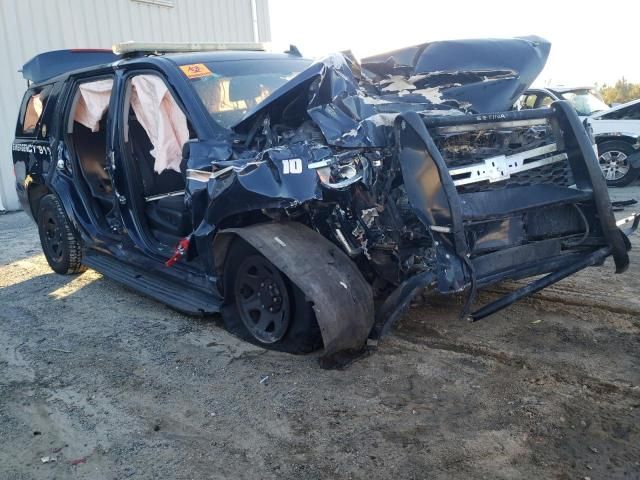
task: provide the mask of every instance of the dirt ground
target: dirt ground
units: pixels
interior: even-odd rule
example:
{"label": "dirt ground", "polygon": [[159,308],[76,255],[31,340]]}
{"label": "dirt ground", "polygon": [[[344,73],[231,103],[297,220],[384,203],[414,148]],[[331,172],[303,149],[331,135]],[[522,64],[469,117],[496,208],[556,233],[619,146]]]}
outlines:
{"label": "dirt ground", "polygon": [[[457,299],[436,299],[413,308],[388,338],[371,348],[371,353],[341,372],[320,370],[316,356],[295,356],[267,351],[240,341],[222,330],[218,319],[190,318],[125,289],[91,270],[77,277],[59,276],[50,271],[40,249],[35,227],[23,212],[0,217],[0,479],[38,479],[367,478],[423,479],[428,478],[536,478],[583,479],[640,478],[640,248],[632,251],[632,265],[627,275],[613,275],[611,261],[601,268],[591,268],[481,322],[470,324],[456,319]],[[613,191],[616,198],[640,198],[640,186]],[[485,302],[514,285],[501,285],[480,297]]]}

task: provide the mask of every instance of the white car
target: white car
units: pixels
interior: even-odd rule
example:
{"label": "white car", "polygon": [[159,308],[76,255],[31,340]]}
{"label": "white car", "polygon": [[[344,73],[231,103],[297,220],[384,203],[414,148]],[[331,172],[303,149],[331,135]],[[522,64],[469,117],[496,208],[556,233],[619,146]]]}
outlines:
{"label": "white car", "polygon": [[580,118],[590,125],[595,137],[598,149],[598,157],[601,169],[609,186],[626,186],[640,175],[640,99],[610,108],[600,97],[594,87],[572,87],[561,86],[557,87],[532,88],[523,93],[514,106],[514,109],[521,110],[547,107],[556,100],[568,100],[576,110]]}
{"label": "white car", "polygon": [[592,115],[586,122],[592,129],[598,148],[600,166],[609,186],[626,186],[640,175],[640,99],[638,99]]}
{"label": "white car", "polygon": [[588,86],[576,87],[558,86],[556,87],[532,88],[527,90],[518,100],[514,107],[518,110],[530,109],[547,107],[553,102],[557,100],[566,100],[571,103],[581,119],[585,118],[603,110],[607,110],[610,108],[600,97],[594,87]]}

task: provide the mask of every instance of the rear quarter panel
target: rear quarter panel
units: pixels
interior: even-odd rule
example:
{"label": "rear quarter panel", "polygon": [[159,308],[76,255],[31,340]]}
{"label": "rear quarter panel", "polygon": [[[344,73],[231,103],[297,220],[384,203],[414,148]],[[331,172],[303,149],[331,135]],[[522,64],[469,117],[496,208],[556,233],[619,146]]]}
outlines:
{"label": "rear quarter panel", "polygon": [[594,135],[613,134],[620,136],[628,135],[629,136],[633,135],[640,136],[640,120],[623,120],[593,119],[589,121],[592,127]]}
{"label": "rear quarter panel", "polygon": [[[30,194],[37,190],[40,197],[46,190],[46,180],[55,161],[53,149],[56,121],[55,117],[58,95],[61,89],[62,84],[54,84],[46,86],[31,88],[25,93],[17,120],[14,140],[12,144],[12,154],[16,179],[16,191],[22,208],[33,218],[35,214],[34,206],[30,200]],[[47,89],[47,98],[41,115],[34,132],[28,135],[24,134],[22,130],[22,125],[26,107],[32,93]]]}

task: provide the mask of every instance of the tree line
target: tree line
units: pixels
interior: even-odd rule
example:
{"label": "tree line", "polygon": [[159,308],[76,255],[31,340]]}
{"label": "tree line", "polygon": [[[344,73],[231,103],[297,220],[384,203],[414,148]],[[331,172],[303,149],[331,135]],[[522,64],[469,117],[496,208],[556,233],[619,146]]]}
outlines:
{"label": "tree line", "polygon": [[597,84],[597,88],[604,101],[609,105],[625,103],[632,100],[640,98],[640,83],[630,83],[623,77],[611,85],[604,84],[600,86]]}

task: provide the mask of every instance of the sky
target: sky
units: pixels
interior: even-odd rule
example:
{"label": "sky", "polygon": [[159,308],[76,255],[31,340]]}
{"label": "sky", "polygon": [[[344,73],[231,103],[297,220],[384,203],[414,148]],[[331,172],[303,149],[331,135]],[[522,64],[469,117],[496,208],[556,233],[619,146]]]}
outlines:
{"label": "sky", "polygon": [[606,2],[569,1],[443,0],[438,1],[380,0],[269,0],[271,21],[272,47],[275,51],[285,50],[290,43],[296,45],[303,55],[313,58],[341,50],[351,49],[358,58],[402,47],[431,41],[468,38],[500,38],[517,36],[538,35],[552,42],[551,52],[545,68],[533,85],[565,85],[580,86],[606,83],[611,84],[623,76],[630,82],[640,83],[640,0],[610,0]]}

